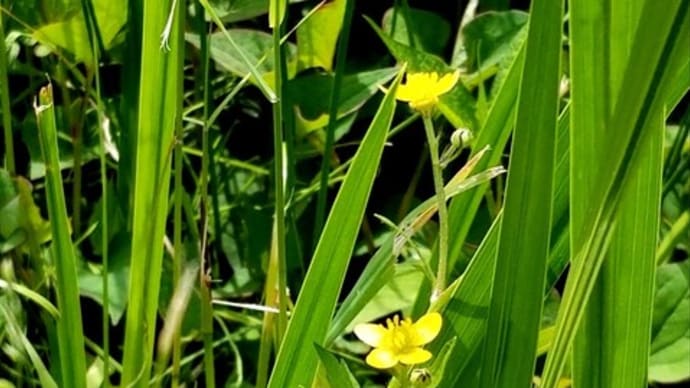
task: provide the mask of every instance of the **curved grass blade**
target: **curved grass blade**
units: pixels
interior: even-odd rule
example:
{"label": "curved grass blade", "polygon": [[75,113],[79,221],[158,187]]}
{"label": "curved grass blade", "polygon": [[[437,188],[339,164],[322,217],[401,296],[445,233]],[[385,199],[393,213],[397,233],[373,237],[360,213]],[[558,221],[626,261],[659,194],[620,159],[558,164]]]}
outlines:
{"label": "curved grass blade", "polygon": [[552,207],[552,187],[556,141],[559,96],[558,91],[560,68],[563,0],[536,0],[532,2],[515,129],[513,137],[503,216],[497,254],[481,371],[480,386],[487,387],[529,386],[533,375],[550,242]]}

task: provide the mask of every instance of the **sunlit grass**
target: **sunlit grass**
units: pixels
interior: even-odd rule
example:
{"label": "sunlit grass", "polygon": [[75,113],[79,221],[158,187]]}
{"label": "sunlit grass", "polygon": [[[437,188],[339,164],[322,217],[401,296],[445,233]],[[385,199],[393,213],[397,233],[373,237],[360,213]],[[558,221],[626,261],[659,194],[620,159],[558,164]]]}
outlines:
{"label": "sunlit grass", "polygon": [[0,387],[274,386],[509,387],[657,387],[690,380],[690,351],[685,348],[688,307],[688,214],[690,161],[690,9],[683,0],[672,0],[662,7],[652,0],[531,1],[528,7],[502,0],[439,3],[326,1],[83,0],[2,5],[0,79],[2,130],[0,181]]}

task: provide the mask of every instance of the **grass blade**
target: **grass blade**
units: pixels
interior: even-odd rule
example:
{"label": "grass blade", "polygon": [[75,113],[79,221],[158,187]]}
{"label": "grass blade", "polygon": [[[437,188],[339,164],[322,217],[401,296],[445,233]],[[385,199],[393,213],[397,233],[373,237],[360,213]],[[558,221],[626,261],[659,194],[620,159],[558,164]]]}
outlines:
{"label": "grass blade", "polygon": [[[646,1],[642,13],[645,25],[651,24],[659,27],[652,31],[642,27],[637,29],[630,54],[630,58],[617,94],[618,98],[609,122],[609,128],[617,128],[616,134],[607,145],[606,165],[614,168],[598,169],[592,182],[607,190],[591,193],[590,197],[581,199],[587,203],[588,216],[583,222],[582,230],[589,231],[585,239],[573,240],[574,266],[567,282],[562,306],[559,314],[554,345],[548,356],[543,377],[543,387],[555,387],[559,378],[576,331],[582,321],[586,304],[594,289],[598,273],[610,243],[615,240],[614,226],[622,220],[617,212],[623,192],[630,187],[630,173],[644,155],[645,143],[653,140],[654,133],[648,129],[659,118],[658,113],[666,99],[661,92],[668,89],[663,86],[672,81],[667,75],[675,73],[675,68],[669,68],[669,64],[681,64],[673,58],[686,50],[688,30],[690,26],[689,10],[678,1],[669,3],[667,8],[659,9],[650,1]],[[605,379],[599,376],[596,387]],[[579,375],[577,371],[581,366],[576,365],[576,380]],[[637,332],[646,323],[638,324]],[[640,354],[646,351],[637,349]],[[638,362],[632,359],[631,364]]]}
{"label": "grass blade", "polygon": [[[663,118],[659,117],[655,124],[645,129],[650,135],[640,151],[638,164],[627,167],[633,170],[630,184],[622,195],[617,223],[609,253],[602,266],[597,285],[592,294],[574,349],[574,378],[578,385],[592,387],[625,386],[641,386],[646,378],[655,267],[654,254],[658,228],[661,187],[661,151]],[[642,2],[611,3],[596,1],[573,2],[571,26],[573,105],[571,178],[572,240],[573,246],[579,246],[588,236],[583,227],[588,221],[591,198],[602,195],[603,189],[592,184],[598,167],[607,162],[609,149],[607,138],[615,133],[607,122],[620,86],[620,75],[624,73],[634,31],[639,19]],[[620,31],[606,44],[599,34],[602,30]]]}
{"label": "grass blade", "polygon": [[86,365],[77,273],[77,261],[70,235],[70,227],[67,215],[62,177],[60,173],[57,134],[52,88],[50,84],[40,89],[36,111],[41,147],[46,169],[47,204],[52,234],[51,254],[56,270],[57,306],[60,312],[57,324],[62,386],[69,386],[77,388],[86,387]]}
{"label": "grass blade", "polygon": [[506,198],[500,236],[481,372],[481,386],[528,386],[532,380],[540,321],[551,229],[552,186],[558,110],[558,90],[560,67],[562,1],[537,0],[532,3],[521,88],[507,181]]}
{"label": "grass blade", "polygon": [[163,4],[157,1],[147,0],[141,4],[141,14],[143,19],[142,44],[136,151],[133,203],[132,250],[130,271],[127,319],[125,329],[122,382],[124,386],[143,387],[148,386],[152,359],[156,317],[160,287],[163,252],[163,238],[167,213],[168,191],[174,130],[181,116],[180,98],[182,45],[180,44],[182,23],[179,16],[174,18],[169,39],[170,51],[163,50],[159,44],[161,33],[164,29],[173,1],[168,1]]}
{"label": "grass blade", "polygon": [[269,387],[282,387],[311,386],[318,360],[312,343],[322,344],[325,338],[354,245],[379,161],[382,154],[385,141],[393,116],[395,105],[395,93],[402,74],[400,73],[384,98],[365,136],[336,198],[321,238],[317,246],[284,338],[279,351],[274,371],[269,382]]}

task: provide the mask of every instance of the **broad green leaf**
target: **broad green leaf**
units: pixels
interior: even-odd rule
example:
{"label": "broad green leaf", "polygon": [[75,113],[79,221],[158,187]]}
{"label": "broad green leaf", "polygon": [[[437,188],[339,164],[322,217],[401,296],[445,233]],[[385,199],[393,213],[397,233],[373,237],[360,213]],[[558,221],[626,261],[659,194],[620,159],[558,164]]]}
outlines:
{"label": "broad green leaf", "polygon": [[[260,63],[249,58],[242,47],[238,44],[229,32],[212,7],[209,5],[208,0],[199,0],[199,3],[211,18],[213,22],[219,29],[223,37],[234,51],[240,60],[242,64],[248,68],[247,74],[251,74],[253,81],[259,88],[269,102],[276,103],[278,100],[276,93],[273,89],[273,87],[268,85],[267,80],[264,79],[265,75],[262,75],[257,68]],[[275,59],[271,62],[275,63]]]}
{"label": "broad green leaf", "polygon": [[521,36],[526,32],[526,26],[528,19],[528,15],[522,11],[513,10],[501,12],[490,12],[480,15],[465,26],[463,30],[463,34],[467,59],[466,66],[472,69],[484,68],[499,63],[505,57],[511,55],[523,39]]}
{"label": "broad green leaf", "polygon": [[318,358],[312,344],[323,344],[332,317],[348,263],[350,259],[376,171],[380,160],[395,108],[395,91],[402,75],[399,74],[380,106],[354,158],[350,168],[336,198],[316,249],[300,292],[285,335],[280,347],[273,373],[269,382],[269,387],[311,386]]}
{"label": "broad green leaf", "polygon": [[[389,8],[384,14],[382,22],[382,27],[383,31],[397,41],[405,45],[418,48],[426,52],[438,55],[442,54],[448,42],[450,35],[450,25],[447,20],[436,13],[420,9],[411,8],[404,6],[393,8]],[[435,26],[430,29],[429,26]]]}
{"label": "broad green leaf", "polygon": [[[269,0],[235,0],[231,1],[225,0],[210,0],[209,3],[219,17],[225,22],[235,22],[252,19],[265,14],[269,12]],[[289,0],[290,5],[291,4],[303,2],[305,0]],[[206,19],[207,21],[211,20],[209,16],[207,15]]]}
{"label": "broad green leaf", "polygon": [[[481,369],[480,386],[528,386],[532,381],[549,253],[552,213],[552,191],[559,101],[558,92],[560,73],[561,37],[563,1],[535,0],[531,5],[530,21],[517,109],[515,129],[512,142],[502,221],[497,253]],[[526,87],[537,84],[541,87]]]}
{"label": "broad green leaf", "polygon": [[112,321],[113,325],[117,325],[122,317],[124,313],[127,301],[128,290],[129,272],[130,267],[128,262],[131,245],[129,240],[129,236],[122,232],[112,238],[109,251],[109,268],[106,269],[102,268],[100,274],[87,268],[80,268],[79,275],[79,286],[81,295],[91,299],[102,305],[103,303],[103,282],[102,278],[106,273],[108,277],[108,298],[109,296],[108,312]]}
{"label": "broad green leaf", "polygon": [[649,363],[649,379],[656,382],[667,383],[679,382],[690,378],[690,327],[687,320],[690,315],[690,261],[686,260],[681,263],[663,264],[657,271],[651,345]]}
{"label": "broad green leaf", "polygon": [[[231,43],[222,31],[211,34],[209,38],[211,58],[223,69],[239,77],[243,77],[251,73],[252,69],[248,66],[247,61],[253,64],[265,79],[271,79],[273,71],[273,39],[271,35],[261,31],[250,29],[231,29],[226,31],[236,44],[236,46]],[[295,44],[285,43],[287,47],[287,61],[292,63],[297,51]],[[184,38],[195,47],[200,48],[199,36],[188,32]],[[252,82],[256,83],[256,79],[252,78]],[[239,50],[243,50],[241,56]]]}
{"label": "broad green leaf", "polygon": [[[58,22],[40,26],[31,35],[40,42],[49,46],[58,46],[73,55],[77,61],[89,64],[93,62],[91,50],[83,12],[77,8],[77,12],[68,12],[65,19]],[[93,8],[98,23],[98,27],[103,44],[106,49],[110,48],[116,36],[123,28],[127,20],[127,7],[116,1],[106,0],[92,0]]]}
{"label": "broad green leaf", "polygon": [[[289,80],[286,86],[287,90],[287,96],[294,104],[298,105],[305,118],[313,119],[323,114],[327,114],[329,109],[329,102],[333,81],[333,76],[326,74],[320,73],[294,77],[296,78]],[[370,98],[379,91],[378,86],[387,82],[396,74],[396,68],[386,68],[362,72],[344,76],[339,97],[338,118],[356,111]]]}
{"label": "broad green leaf", "polygon": [[334,0],[325,3],[303,23],[297,28],[298,69],[300,70],[318,67],[330,72],[333,67],[333,59],[339,35],[342,25],[346,2],[355,0]]}
{"label": "broad green leaf", "polygon": [[0,169],[0,220],[0,254],[19,247],[33,244],[34,247],[49,240],[51,236],[50,224],[41,217],[40,210],[34,202],[30,183],[22,177],[11,178],[7,171]]}

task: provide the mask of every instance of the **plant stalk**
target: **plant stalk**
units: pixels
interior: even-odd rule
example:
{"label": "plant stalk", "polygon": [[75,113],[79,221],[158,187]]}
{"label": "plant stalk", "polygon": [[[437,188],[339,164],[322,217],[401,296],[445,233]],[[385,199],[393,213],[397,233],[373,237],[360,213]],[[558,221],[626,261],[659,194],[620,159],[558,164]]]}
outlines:
{"label": "plant stalk", "polygon": [[445,197],[442,168],[440,163],[438,138],[435,133],[431,116],[428,114],[423,114],[423,121],[432,164],[432,169],[434,185],[438,209],[439,224],[438,263],[436,278],[431,298],[432,301],[436,300],[445,288],[447,275],[448,257],[448,214]]}

